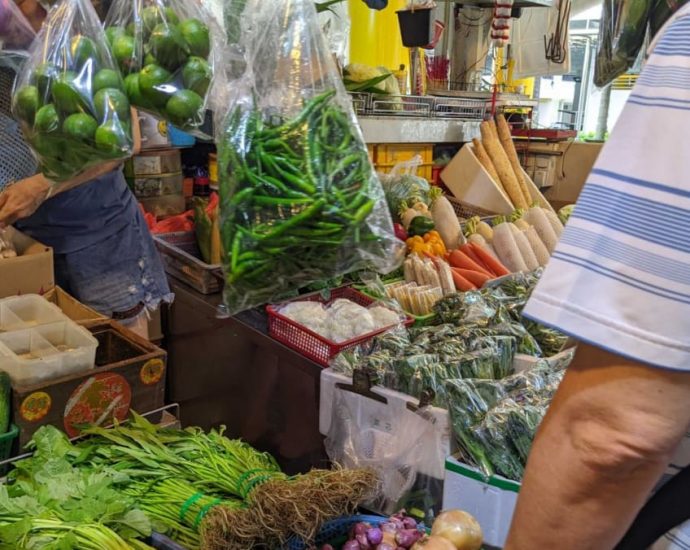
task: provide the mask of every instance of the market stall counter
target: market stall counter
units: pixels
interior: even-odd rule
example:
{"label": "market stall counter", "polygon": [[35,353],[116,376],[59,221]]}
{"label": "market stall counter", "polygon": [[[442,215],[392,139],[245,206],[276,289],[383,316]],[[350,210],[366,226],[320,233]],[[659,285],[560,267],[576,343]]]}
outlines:
{"label": "market stall counter", "polygon": [[204,295],[171,278],[170,283],[176,299],[164,323],[169,359],[168,382],[168,400],[180,404],[182,425],[197,425],[207,429],[212,426],[226,425],[228,437],[239,438],[274,455],[287,473],[305,472],[314,467],[328,467],[328,462],[319,428],[319,384],[322,367],[268,336],[267,315],[263,309],[250,310],[228,319],[217,319],[217,308],[221,301],[221,294]]}

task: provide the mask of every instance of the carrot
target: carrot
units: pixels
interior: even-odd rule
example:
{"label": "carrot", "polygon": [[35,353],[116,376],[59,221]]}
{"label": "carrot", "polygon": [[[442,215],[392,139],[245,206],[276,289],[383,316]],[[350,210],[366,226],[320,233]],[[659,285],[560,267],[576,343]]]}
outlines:
{"label": "carrot", "polygon": [[472,290],[477,290],[477,287],[453,269],[451,270],[452,274],[453,280],[457,290],[465,292]]}
{"label": "carrot", "polygon": [[491,276],[491,277],[479,272],[460,268],[452,268],[454,272],[460,275],[468,281],[473,284],[478,288],[482,288],[486,282],[495,278],[496,277]]}
{"label": "carrot", "polygon": [[482,260],[477,256],[472,247],[470,247],[468,243],[466,243],[458,248],[477,264],[490,274],[493,275],[491,269],[486,266]]}
{"label": "carrot", "polygon": [[492,274],[465,254],[460,250],[455,250],[450,253],[449,262],[452,267],[467,269],[479,272],[491,277]]}
{"label": "carrot", "polygon": [[498,277],[509,275],[510,271],[497,259],[493,257],[490,253],[481,247],[473,243],[469,246],[471,246],[475,252],[483,261]]}

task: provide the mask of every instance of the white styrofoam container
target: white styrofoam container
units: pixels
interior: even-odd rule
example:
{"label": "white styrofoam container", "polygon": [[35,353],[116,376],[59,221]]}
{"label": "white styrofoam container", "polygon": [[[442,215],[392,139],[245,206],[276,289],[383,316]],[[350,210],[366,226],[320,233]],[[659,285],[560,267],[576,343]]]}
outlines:
{"label": "white styrofoam container", "polygon": [[0,333],[5,332],[30,328],[50,323],[69,320],[57,305],[51,303],[39,295],[32,294],[5,298],[0,301]]}
{"label": "white styrofoam container", "polygon": [[62,321],[32,328],[0,334],[0,370],[7,372],[14,384],[26,386],[72,374],[87,371],[95,367],[95,356],[98,342],[89,331],[70,321]]}
{"label": "white styrofoam container", "polygon": [[505,545],[515,508],[521,484],[517,482],[498,476],[493,476],[487,480],[481,471],[460,462],[452,456],[446,459],[443,505],[443,509],[461,509],[473,515],[481,525],[485,544],[501,548]]}
{"label": "white styrofoam container", "polygon": [[[319,422],[320,420],[320,433],[325,436],[329,434],[336,392],[342,390],[336,387],[337,383],[352,384],[352,378],[333,371],[332,369],[324,369],[321,374]],[[433,418],[434,426],[434,437],[428,444],[446,451],[448,455],[454,452],[452,441],[452,432],[450,416],[446,409],[430,406],[428,411]],[[378,386],[374,386],[371,391],[386,398],[389,404],[399,405],[400,403],[417,405],[419,401],[408,395]],[[419,467],[418,472],[429,476],[438,478],[442,473],[442,465],[423,464]],[[368,419],[360,424],[370,423],[376,424],[376,419]],[[368,399],[362,396],[362,400]]]}
{"label": "white styrofoam container", "polygon": [[572,361],[576,348],[572,347],[550,357],[542,358],[520,354],[516,354],[513,363],[515,373],[518,373],[526,371],[532,368],[541,361],[546,361],[552,365],[562,360],[565,361],[567,360]]}
{"label": "white styrofoam container", "polygon": [[[470,144],[465,144],[446,167],[441,174],[444,183],[457,199],[462,202],[489,212],[500,214],[509,214],[514,211],[514,207],[500,183],[494,181],[476,157]],[[526,172],[522,170],[533,200],[543,207],[552,211],[552,207]]]}

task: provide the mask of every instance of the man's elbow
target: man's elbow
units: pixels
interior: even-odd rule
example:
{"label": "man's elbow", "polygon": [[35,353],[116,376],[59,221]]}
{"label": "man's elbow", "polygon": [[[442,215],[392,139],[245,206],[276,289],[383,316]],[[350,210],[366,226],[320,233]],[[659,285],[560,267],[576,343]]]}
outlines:
{"label": "man's elbow", "polygon": [[590,411],[579,411],[571,417],[566,428],[570,444],[579,457],[581,464],[599,477],[613,481],[623,480],[638,470],[662,467],[668,464],[678,442],[678,433],[677,426],[648,411],[624,411],[602,410],[597,413]]}

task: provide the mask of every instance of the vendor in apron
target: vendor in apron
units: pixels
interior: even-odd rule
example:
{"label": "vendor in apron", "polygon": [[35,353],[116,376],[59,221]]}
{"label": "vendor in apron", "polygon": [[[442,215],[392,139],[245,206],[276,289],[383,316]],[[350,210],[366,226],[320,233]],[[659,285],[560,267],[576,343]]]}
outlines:
{"label": "vendor in apron", "polygon": [[[35,239],[53,248],[54,254],[56,283],[83,303],[108,316],[116,319],[143,335],[147,335],[147,312],[154,310],[164,301],[171,302],[172,298],[162,264],[145,221],[134,197],[127,186],[119,163],[113,162],[95,167],[64,183],[54,184],[37,171],[37,163],[10,111],[12,88],[23,57],[7,48],[0,50],[0,228],[12,224]],[[38,31],[46,13],[35,0],[23,0],[17,3],[33,29]],[[135,149],[139,147],[138,125],[134,124]],[[6,43],[0,35],[0,44]]]}

